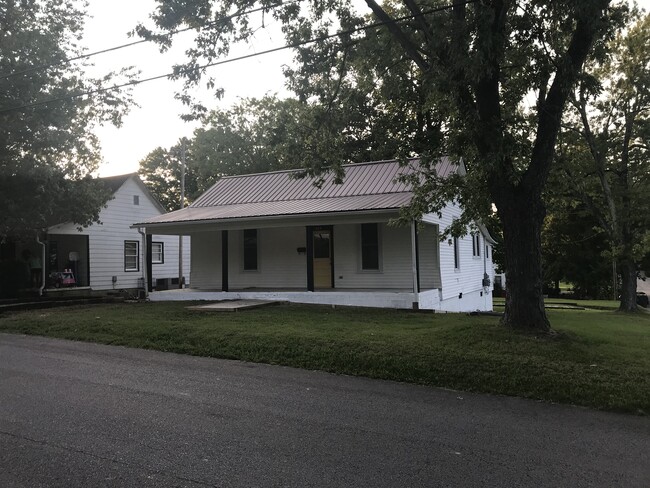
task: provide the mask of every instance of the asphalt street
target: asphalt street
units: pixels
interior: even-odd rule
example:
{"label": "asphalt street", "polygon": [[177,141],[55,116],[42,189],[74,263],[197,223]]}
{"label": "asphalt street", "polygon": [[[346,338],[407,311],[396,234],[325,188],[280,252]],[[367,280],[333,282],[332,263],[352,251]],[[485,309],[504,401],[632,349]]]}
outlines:
{"label": "asphalt street", "polygon": [[156,487],[572,487],[650,487],[650,419],[512,398],[475,394],[279,367],[0,333],[0,487],[88,487],[111,486]]}

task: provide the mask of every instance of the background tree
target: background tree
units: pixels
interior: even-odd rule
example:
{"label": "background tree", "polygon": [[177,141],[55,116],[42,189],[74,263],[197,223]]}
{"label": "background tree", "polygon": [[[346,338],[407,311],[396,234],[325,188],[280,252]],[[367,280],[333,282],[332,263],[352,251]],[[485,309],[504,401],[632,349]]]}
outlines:
{"label": "background tree", "polygon": [[608,237],[621,279],[620,310],[628,312],[637,310],[636,301],[637,272],[641,260],[649,251],[646,237],[650,231],[650,168],[649,164],[650,144],[650,16],[646,15],[635,22],[625,34],[620,34],[611,42],[611,54],[602,63],[591,63],[571,97],[571,110],[565,120],[566,128],[559,157],[575,195],[587,206]]}
{"label": "background tree", "polygon": [[559,285],[560,281],[572,284],[574,297],[581,299],[602,299],[611,298],[612,282],[612,263],[611,250],[607,236],[591,213],[582,202],[571,197],[555,198],[550,204],[542,232],[542,241],[545,283],[548,295],[559,294]]}
{"label": "background tree", "polygon": [[[452,8],[445,2],[434,0],[387,1],[381,6],[373,0],[365,2],[386,33],[385,43],[373,44],[375,29],[359,30],[359,26],[373,21],[356,13],[347,0],[330,0],[280,4],[271,0],[257,2],[233,0],[221,1],[160,0],[152,17],[158,29],[169,30],[184,24],[200,26],[195,47],[187,51],[189,63],[177,69],[178,76],[185,76],[190,84],[198,81],[205,71],[196,67],[228,53],[231,42],[246,40],[258,26],[246,16],[215,23],[231,12],[258,4],[269,6],[269,13],[281,22],[289,45],[313,41],[296,48],[297,71],[289,73],[289,84],[305,101],[314,96],[307,87],[325,84],[335,96],[344,79],[354,85],[358,71],[346,69],[346,61],[353,51],[362,49],[376,79],[368,88],[372,94],[384,88],[382,80],[393,71],[379,69],[393,55],[413,73],[422,103],[416,110],[416,120],[426,120],[426,113],[432,113],[438,130],[426,135],[428,146],[422,153],[423,176],[408,218],[439,209],[451,197],[461,202],[465,211],[459,227],[482,215],[488,215],[494,202],[503,228],[507,278],[510,287],[503,322],[510,327],[544,332],[551,330],[543,306],[540,232],[545,212],[542,194],[553,160],[555,144],[567,98],[594,44],[606,34],[615,12],[608,9],[609,0],[567,1],[454,0]],[[467,178],[439,181],[431,163],[442,154],[464,159],[468,169]],[[341,164],[336,149],[313,171]],[[411,138],[405,138],[396,155],[410,152]],[[150,37],[155,34],[140,25],[139,34]],[[324,37],[335,28],[342,32],[337,37]],[[334,106],[337,97],[328,97],[324,106]],[[535,103],[530,105],[531,92],[535,94]],[[164,46],[170,38],[159,38]],[[401,107],[399,97],[392,102]]]}
{"label": "background tree", "polygon": [[[24,0],[0,2],[0,237],[27,235],[33,239],[35,232],[57,223],[69,221],[85,225],[97,220],[100,209],[111,194],[87,175],[97,168],[99,160],[99,144],[91,129],[95,124],[107,122],[119,124],[130,102],[129,94],[110,91],[90,97],[78,97],[80,93],[110,86],[115,75],[110,74],[101,79],[91,79],[84,74],[85,65],[82,61],[70,62],[65,61],[82,53],[77,44],[81,36],[85,12],[75,2],[60,0]],[[121,75],[130,76],[125,70]]]}
{"label": "background tree", "polygon": [[[344,105],[333,110],[317,102],[302,102],[294,98],[280,99],[274,96],[266,96],[260,99],[244,99],[230,108],[212,111],[203,118],[203,125],[195,131],[186,148],[186,195],[189,202],[206,190],[219,178],[223,176],[289,169],[319,168],[329,161],[322,156],[337,151],[339,161],[348,162],[387,158],[394,155],[397,144],[382,136],[385,132],[354,121],[362,119],[379,125],[377,114],[371,114],[369,97],[355,105]],[[180,143],[169,149],[157,148],[140,161],[140,175],[164,206],[171,210],[179,208],[180,166]],[[358,97],[359,89],[348,90],[348,97]]]}

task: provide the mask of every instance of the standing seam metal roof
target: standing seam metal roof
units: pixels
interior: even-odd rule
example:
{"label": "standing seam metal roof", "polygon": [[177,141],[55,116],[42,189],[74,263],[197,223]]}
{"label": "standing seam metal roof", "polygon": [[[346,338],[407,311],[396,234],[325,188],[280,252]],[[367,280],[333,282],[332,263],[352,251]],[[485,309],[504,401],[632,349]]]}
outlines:
{"label": "standing seam metal roof", "polygon": [[[285,171],[238,176],[224,177],[216,183],[190,206],[184,209],[158,216],[136,225],[145,225],[169,223],[178,223],[273,216],[380,210],[395,210],[409,204],[412,194],[410,185],[396,180],[400,174],[412,174],[418,171],[418,160],[413,160],[406,166],[402,166],[395,160],[344,165],[345,176],[342,184],[335,184],[333,173],[327,174],[321,187],[315,187],[311,178],[295,178],[297,171]],[[442,158],[435,167],[437,175],[444,178],[457,171],[458,166],[446,158]]]}
{"label": "standing seam metal roof", "polygon": [[[311,178],[296,178],[298,171],[285,171],[226,177],[219,180],[189,207],[194,208],[251,203],[288,201],[382,194],[407,192],[411,191],[410,185],[396,180],[400,174],[411,174],[417,171],[417,161],[413,160],[407,166],[401,166],[397,160],[344,165],[345,176],[342,184],[334,184],[334,174],[330,172],[325,175],[323,184],[319,187],[315,186]],[[448,158],[442,158],[436,166],[438,176],[445,177],[456,170],[457,166],[451,163]]]}

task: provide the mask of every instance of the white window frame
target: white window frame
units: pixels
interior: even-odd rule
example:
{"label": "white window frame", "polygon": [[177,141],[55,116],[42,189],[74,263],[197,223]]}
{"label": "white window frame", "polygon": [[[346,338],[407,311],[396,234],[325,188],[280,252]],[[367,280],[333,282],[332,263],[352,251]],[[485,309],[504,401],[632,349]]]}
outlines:
{"label": "white window frame", "polygon": [[[152,244],[151,253],[152,264],[164,264],[164,242],[159,241],[155,241],[150,244]],[[160,250],[158,254],[160,255],[160,257],[157,261],[155,257],[157,252],[153,249],[157,246],[160,246]]]}
{"label": "white window frame", "polygon": [[[136,240],[124,240],[124,272],[136,272],[140,271],[140,242]],[[127,244],[135,244],[135,254],[131,254],[127,255]],[[128,267],[127,261],[127,257],[135,257],[135,267]]]}

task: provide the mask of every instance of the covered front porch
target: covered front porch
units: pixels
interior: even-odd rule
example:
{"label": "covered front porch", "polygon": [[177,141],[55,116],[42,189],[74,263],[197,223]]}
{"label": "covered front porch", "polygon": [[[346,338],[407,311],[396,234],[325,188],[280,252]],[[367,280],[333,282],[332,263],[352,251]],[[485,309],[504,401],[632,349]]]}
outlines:
{"label": "covered front porch", "polygon": [[[302,303],[410,309],[415,308],[436,309],[440,301],[440,266],[437,225],[428,224],[397,226],[391,222],[397,213],[374,213],[324,215],[308,218],[254,219],[238,222],[233,221],[163,226],[156,226],[155,233],[162,233],[190,235],[192,244],[190,289],[149,292],[151,301],[260,299]],[[147,233],[155,231],[148,228]]]}

